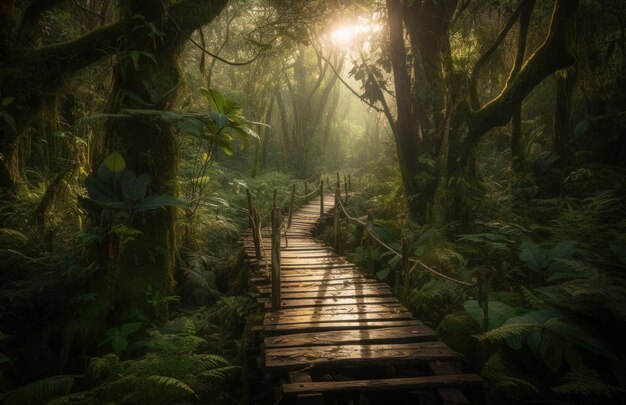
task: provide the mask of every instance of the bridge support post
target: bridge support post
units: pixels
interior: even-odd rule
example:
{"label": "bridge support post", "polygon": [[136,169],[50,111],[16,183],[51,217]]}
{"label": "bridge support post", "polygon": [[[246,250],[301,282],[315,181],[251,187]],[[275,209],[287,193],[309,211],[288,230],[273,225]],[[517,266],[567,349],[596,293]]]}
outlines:
{"label": "bridge support post", "polygon": [[334,207],[334,239],[335,249],[338,254],[341,250],[341,244],[340,221],[340,184],[338,180],[335,188]]}
{"label": "bridge support post", "polygon": [[252,223],[252,233],[255,251],[255,255],[258,261],[262,260],[261,241],[261,237],[260,230],[261,232],[260,219],[260,215],[256,208],[253,206],[251,207],[252,215],[251,213]]}
{"label": "bridge support post", "polygon": [[370,233],[372,229],[372,217],[371,212],[368,211],[365,233],[366,238],[367,260],[367,269],[368,275],[373,275],[374,271],[373,254],[373,239]]}
{"label": "bridge support post", "polygon": [[295,182],[292,186],[291,196],[290,201],[289,211],[288,222],[288,226],[286,227],[291,228],[293,210],[294,206],[294,202],[295,196],[296,187]]}
{"label": "bridge support post", "polygon": [[409,281],[409,275],[410,253],[408,239],[404,237],[402,239],[401,263],[395,276],[394,281],[394,294],[398,296],[400,288],[400,281],[402,278],[403,284],[403,294],[408,293]]}
{"label": "bridge support post", "polygon": [[320,180],[320,217],[323,217],[324,213],[324,181],[322,180]]}
{"label": "bridge support post", "polygon": [[280,242],[280,235],[282,219],[280,209],[275,207],[272,211],[272,237],[271,278],[272,291],[271,292],[271,302],[272,310],[276,310],[280,308],[281,302],[280,269],[281,271]]}
{"label": "bridge support post", "polygon": [[345,197],[345,201],[347,201],[348,197],[348,184],[346,175],[344,173],[344,183]]}
{"label": "bridge support post", "polygon": [[253,221],[254,219],[252,209],[252,197],[250,192],[249,189],[246,188],[247,199],[249,218],[249,229],[252,229],[253,231]]}

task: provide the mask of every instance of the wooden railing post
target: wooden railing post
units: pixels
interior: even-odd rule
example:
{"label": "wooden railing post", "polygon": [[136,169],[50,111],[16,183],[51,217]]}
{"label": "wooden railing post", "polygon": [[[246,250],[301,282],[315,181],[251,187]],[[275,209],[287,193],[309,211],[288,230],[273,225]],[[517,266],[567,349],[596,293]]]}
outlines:
{"label": "wooden railing post", "polygon": [[337,182],[337,186],[339,186],[340,182],[340,175],[338,170],[336,173]]}
{"label": "wooden railing post", "polygon": [[276,207],[272,209],[272,248],[271,250],[272,254],[271,261],[271,283],[272,287],[271,296],[271,305],[273,310],[279,309],[281,304],[280,275],[281,266],[280,245],[280,231],[282,221],[280,209]]}
{"label": "wooden railing post", "polygon": [[351,176],[352,175],[348,174],[348,191],[350,192],[352,191]]}
{"label": "wooden railing post", "polygon": [[277,190],[275,187],[273,194],[273,208],[276,208],[277,207],[276,203],[277,199]]}
{"label": "wooden railing post", "polygon": [[336,252],[339,253],[341,248],[340,219],[340,188],[339,182],[338,180],[335,188],[334,205],[334,223],[333,221],[334,227],[334,243]]}
{"label": "wooden railing post", "polygon": [[256,208],[257,207],[252,206],[251,211],[252,209],[252,232],[255,251],[255,255],[258,261],[262,260],[261,242],[260,225],[260,215]]}
{"label": "wooden railing post", "polygon": [[410,256],[409,243],[407,238],[403,237],[402,240],[402,250],[401,267],[400,265],[394,281],[394,292],[397,297],[399,291],[400,281],[401,277],[403,281],[403,294],[408,293]]}
{"label": "wooden railing post", "polygon": [[296,187],[295,182],[292,186],[291,196],[290,201],[289,211],[288,222],[288,226],[286,227],[290,228],[292,221],[292,217],[294,205],[295,193]]}
{"label": "wooden railing post", "polygon": [[323,180],[320,180],[320,217],[323,217],[324,213],[324,184]]}
{"label": "wooden railing post", "polygon": [[344,173],[344,183],[345,197],[345,201],[347,201],[348,197],[348,184],[346,175]]}
{"label": "wooden railing post", "polygon": [[373,239],[370,233],[372,229],[372,216],[370,211],[368,211],[366,226],[365,232],[366,238],[367,260],[367,271],[369,275],[373,275],[374,271],[373,254]]}
{"label": "wooden railing post", "polygon": [[252,199],[250,191],[246,188],[247,199],[249,218],[248,216],[249,222],[249,229],[253,230],[253,220],[252,203]]}

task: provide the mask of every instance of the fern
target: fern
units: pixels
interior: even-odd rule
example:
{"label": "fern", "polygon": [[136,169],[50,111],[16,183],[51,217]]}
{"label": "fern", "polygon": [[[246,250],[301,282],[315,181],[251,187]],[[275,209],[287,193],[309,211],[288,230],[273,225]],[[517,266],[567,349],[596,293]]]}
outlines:
{"label": "fern", "polygon": [[157,386],[161,387],[174,388],[181,391],[191,394],[197,397],[197,396],[193,389],[183,382],[173,377],[159,376],[154,375],[147,378],[146,381],[156,383]]}
{"label": "fern", "polygon": [[586,370],[579,370],[571,371],[565,375],[562,383],[552,388],[553,392],[566,395],[583,395],[591,397],[603,397],[611,399],[615,393],[626,393],[625,389],[608,383],[600,377],[598,373],[592,370],[584,369]]}
{"label": "fern", "polygon": [[3,399],[4,405],[11,405],[34,404],[43,403],[55,397],[68,394],[75,382],[77,376],[71,375],[61,375],[39,380],[25,385],[6,395]]}
{"label": "fern", "polygon": [[103,401],[130,403],[165,403],[182,400],[185,396],[196,395],[195,390],[201,387],[206,391],[208,382],[210,388],[218,389],[221,383],[231,377],[231,372],[237,369],[221,356],[198,353],[206,341],[196,335],[196,324],[191,318],[181,317],[168,323],[159,330],[155,329],[148,331],[149,337],[143,341],[139,342],[138,346],[144,347],[148,352],[139,358],[121,361],[116,355],[111,354],[90,360],[89,374],[97,379],[98,384],[87,393]]}
{"label": "fern", "polygon": [[514,394],[525,397],[539,395],[540,391],[535,384],[520,376],[520,372],[509,365],[504,359],[501,353],[497,352],[490,357],[485,363],[482,372],[483,377],[493,385],[490,394],[494,399],[493,403],[499,403],[502,399],[507,398]]}

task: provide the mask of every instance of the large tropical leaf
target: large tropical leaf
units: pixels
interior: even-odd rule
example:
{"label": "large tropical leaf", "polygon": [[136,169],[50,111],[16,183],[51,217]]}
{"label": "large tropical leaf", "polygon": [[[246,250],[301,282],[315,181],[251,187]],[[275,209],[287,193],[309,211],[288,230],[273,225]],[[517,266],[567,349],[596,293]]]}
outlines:
{"label": "large tropical leaf", "polygon": [[156,209],[166,207],[182,207],[187,206],[185,202],[173,196],[166,194],[154,194],[146,197],[146,198],[139,201],[134,205],[134,210],[138,212]]}
{"label": "large tropical leaf", "polygon": [[543,248],[533,242],[529,241],[524,241],[521,246],[521,249],[519,253],[519,257],[527,266],[531,271],[536,272],[540,271],[544,269],[548,266],[549,262],[549,258]]}

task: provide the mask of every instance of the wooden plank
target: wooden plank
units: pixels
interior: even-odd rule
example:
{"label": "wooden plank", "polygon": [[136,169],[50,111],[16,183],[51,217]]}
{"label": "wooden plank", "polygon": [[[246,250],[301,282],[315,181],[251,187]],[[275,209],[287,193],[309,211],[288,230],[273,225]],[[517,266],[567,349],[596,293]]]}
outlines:
{"label": "wooden plank", "polygon": [[417,327],[423,324],[418,321],[410,319],[400,320],[392,320],[382,319],[384,320],[362,321],[328,322],[317,322],[289,324],[265,325],[264,330],[267,335],[298,333],[306,333],[319,331],[340,330],[358,330],[391,327],[402,327],[402,326]]}
{"label": "wooden plank", "polygon": [[475,374],[457,374],[459,375],[439,376],[431,376],[367,380],[336,381],[320,382],[296,382],[282,385],[283,394],[287,396],[300,394],[315,393],[344,392],[398,391],[425,390],[430,390],[445,387],[462,387],[479,386],[483,384],[482,378]]}
{"label": "wooden plank", "polygon": [[282,309],[278,311],[269,312],[265,314],[265,319],[276,319],[286,317],[320,315],[331,315],[372,313],[385,312],[405,312],[408,310],[399,304],[399,301],[394,303],[382,304],[369,304],[347,305],[343,305],[320,307],[297,308],[291,309]]}
{"label": "wooden plank", "polygon": [[[373,295],[390,295],[392,291],[388,286],[377,283],[363,283],[354,285],[332,284],[326,284],[320,283],[316,286],[303,287],[298,285],[298,283],[293,283],[285,284],[285,281],[290,279],[283,278],[281,285],[281,290],[287,293],[294,294],[306,294],[309,296],[315,296],[316,293],[322,293],[331,296],[346,296],[350,293],[363,296],[364,294]],[[259,290],[259,293],[265,294],[270,292],[268,286]],[[298,298],[295,296],[291,298]]]}
{"label": "wooden plank", "polygon": [[351,266],[335,266],[320,268],[312,268],[307,266],[301,267],[281,266],[281,271],[282,269],[285,275],[325,275],[331,275],[343,273],[352,273],[361,275],[362,274],[358,269],[358,268],[353,265]]}
{"label": "wooden plank", "polygon": [[[460,390],[453,388],[442,388],[436,391],[444,405],[467,405],[470,403],[466,396]],[[429,368],[433,371],[433,373],[440,376],[444,376],[460,374],[461,372],[458,368],[449,362],[436,360],[438,361],[429,361],[428,364]]]}
{"label": "wooden plank", "polygon": [[[296,405],[323,405],[323,397],[321,393],[310,393],[297,394],[296,401]],[[289,379],[291,383],[311,383],[312,381],[311,377],[308,373],[304,372],[289,372]]]}
{"label": "wooden plank", "polygon": [[370,344],[393,343],[411,342],[428,341],[436,338],[436,333],[430,328],[424,325],[414,325],[416,326],[352,330],[334,331],[307,333],[303,333],[270,337],[264,338],[265,348],[311,346],[346,344]]}
{"label": "wooden plank", "polygon": [[336,314],[313,314],[297,316],[286,316],[274,318],[265,318],[264,322],[266,326],[293,324],[335,322],[359,322],[382,321],[386,321],[408,319],[412,319],[412,315],[408,312],[377,312],[373,313]]}
{"label": "wooden plank", "polygon": [[[286,280],[293,282],[319,282],[328,280],[328,275],[322,274],[313,275],[301,276],[285,278],[281,281],[283,282]],[[363,275],[354,273],[341,273],[337,274],[332,274],[332,279],[337,280],[362,280],[366,279]],[[250,280],[254,281],[254,277]]]}
{"label": "wooden plank", "polygon": [[338,298],[376,297],[391,296],[392,294],[391,289],[372,288],[370,289],[335,290],[326,290],[322,289],[315,291],[310,291],[282,293],[281,295],[282,299],[317,299]]}
{"label": "wooden plank", "polygon": [[[389,290],[389,287],[385,284],[377,282],[373,280],[366,280],[370,282],[352,283],[333,283],[331,284],[326,282],[318,283],[285,283],[284,280],[281,284],[282,291],[287,292],[314,292],[322,290],[327,291],[347,291],[370,290],[376,288],[383,290]],[[263,288],[259,288],[259,293],[270,293],[269,289]]]}
{"label": "wooden plank", "polygon": [[326,298],[304,299],[293,299],[282,300],[281,304],[281,308],[292,308],[314,306],[337,305],[364,304],[368,303],[372,304],[377,303],[389,303],[398,302],[396,297],[391,296],[386,297],[372,297],[352,298],[354,297],[346,298]]}
{"label": "wooden plank", "polygon": [[307,366],[316,367],[341,367],[398,365],[419,362],[425,362],[437,359],[453,359],[458,355],[442,342],[425,342],[421,343],[389,344],[383,345],[348,345],[314,346],[304,348],[277,348],[265,350],[265,363],[267,372],[278,372]]}

